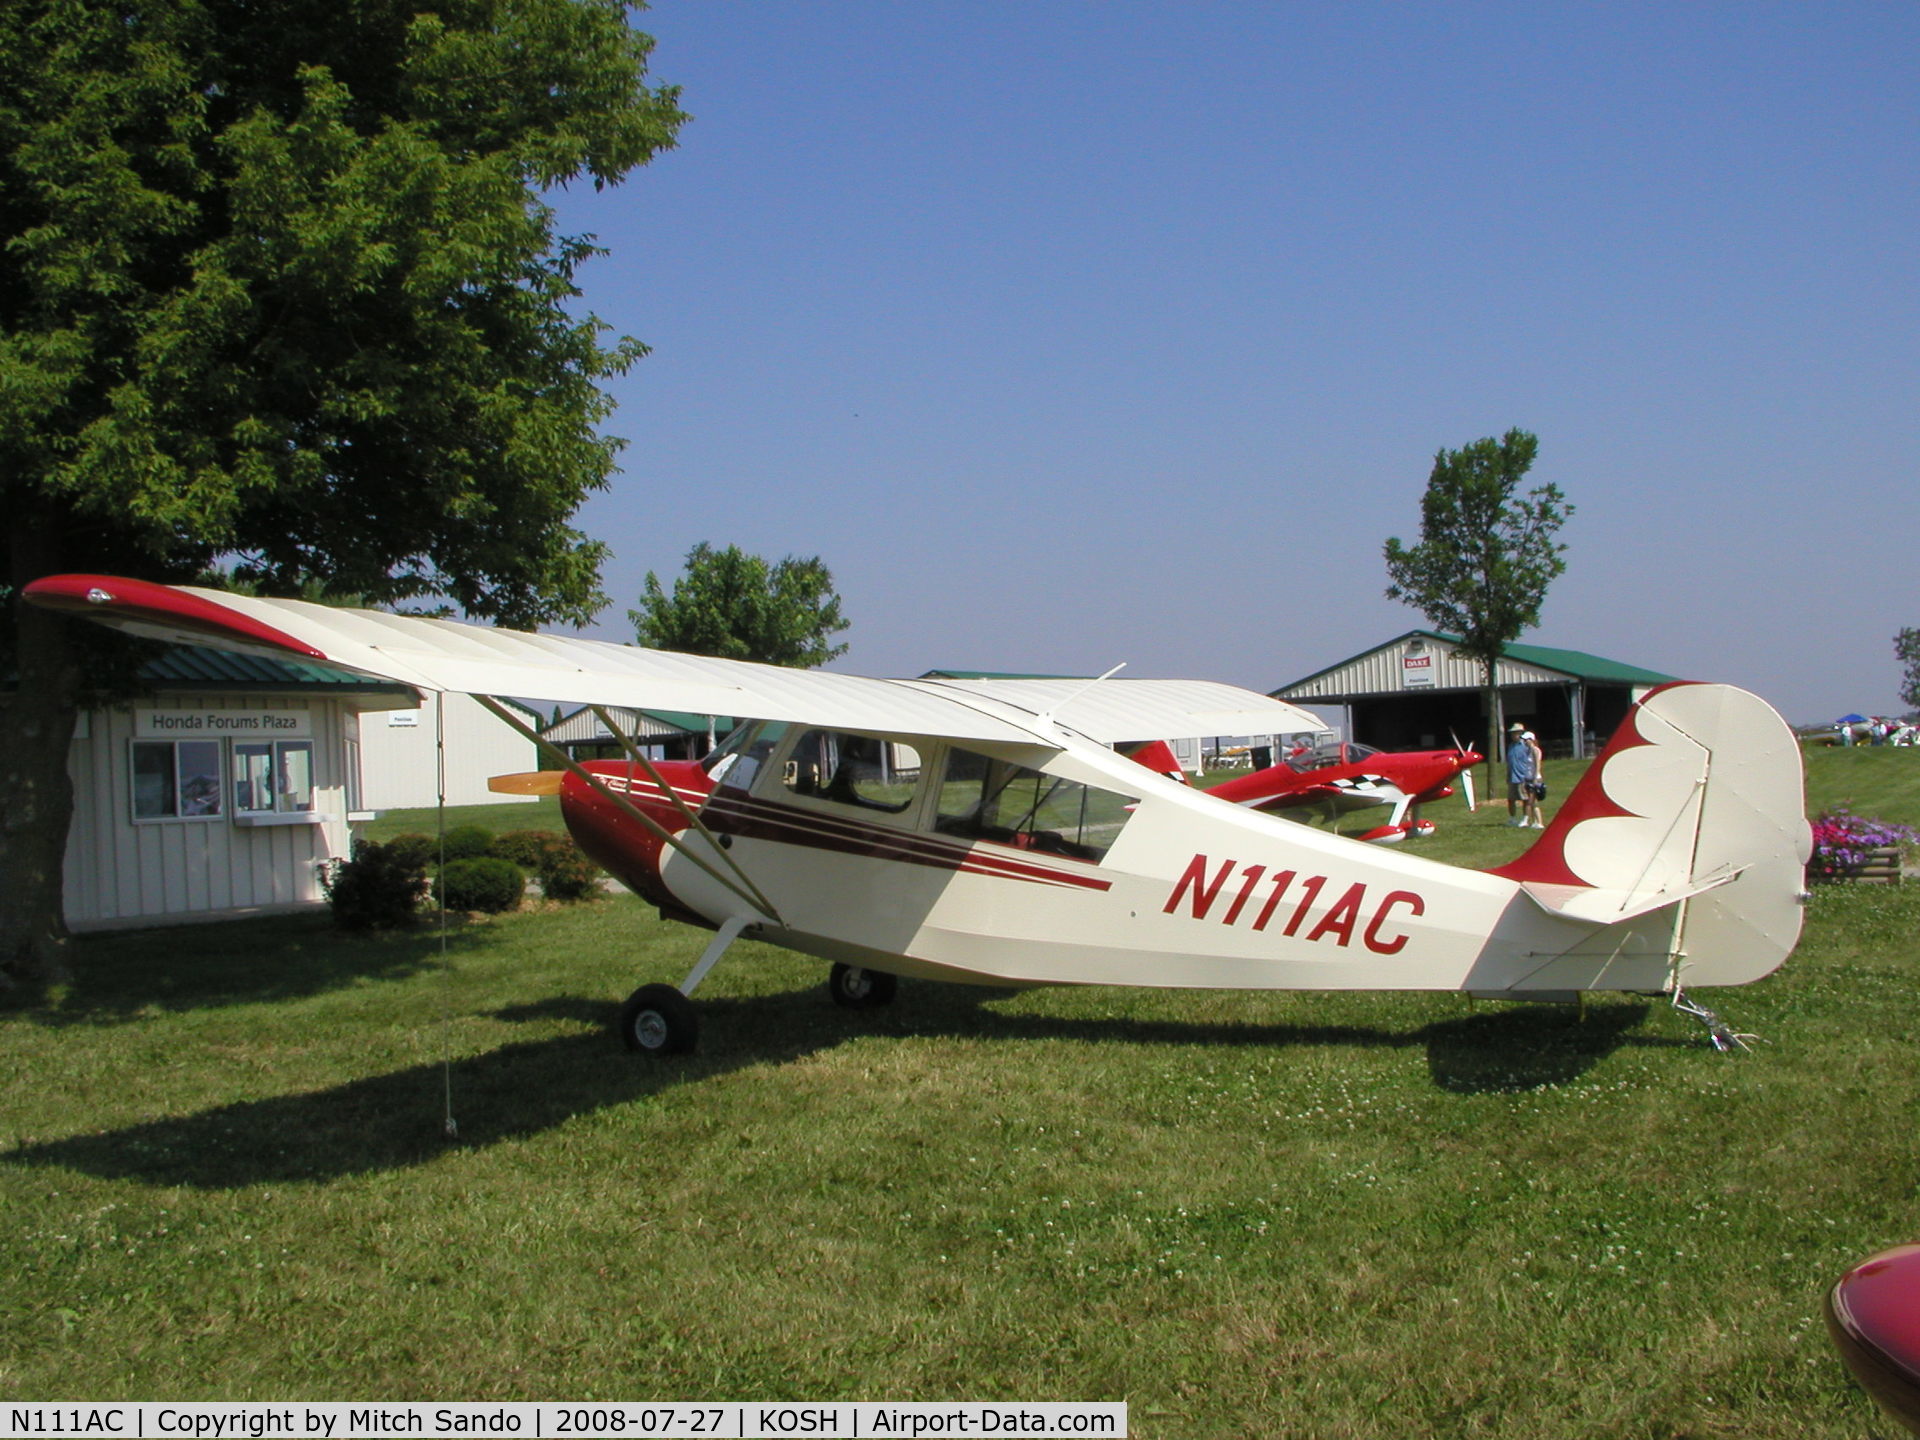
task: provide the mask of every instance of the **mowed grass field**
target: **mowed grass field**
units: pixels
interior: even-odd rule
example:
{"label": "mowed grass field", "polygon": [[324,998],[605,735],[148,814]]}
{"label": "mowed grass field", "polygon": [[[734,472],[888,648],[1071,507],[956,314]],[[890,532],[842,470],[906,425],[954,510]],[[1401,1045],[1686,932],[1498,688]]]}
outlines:
{"label": "mowed grass field", "polygon": [[[1752,1054],[1718,1055],[1696,1022],[1653,1000],[1604,997],[1577,1009],[1478,1004],[1453,996],[992,990],[906,982],[890,1009],[853,1015],[828,1002],[821,963],[740,945],[701,988],[702,1049],[664,1066],[625,1054],[605,1028],[619,999],[642,980],[680,980],[702,941],[626,897],[398,936],[344,936],[321,915],[87,938],[72,983],[36,1008],[0,1013],[7,1074],[0,1143],[0,1394],[8,1399],[1126,1399],[1135,1436],[1863,1437],[1891,1433],[1834,1359],[1819,1319],[1823,1290],[1857,1258],[1920,1232],[1920,884],[1822,889],[1796,956],[1767,982],[1706,996],[1736,1027],[1765,1037]],[[1809,754],[1809,802],[1920,823],[1920,752],[1860,750]],[[1449,801],[1427,854],[1457,863],[1499,864],[1532,837]],[[500,828],[554,823],[543,802],[486,818]],[[1557,805],[1578,769],[1550,769]]]}

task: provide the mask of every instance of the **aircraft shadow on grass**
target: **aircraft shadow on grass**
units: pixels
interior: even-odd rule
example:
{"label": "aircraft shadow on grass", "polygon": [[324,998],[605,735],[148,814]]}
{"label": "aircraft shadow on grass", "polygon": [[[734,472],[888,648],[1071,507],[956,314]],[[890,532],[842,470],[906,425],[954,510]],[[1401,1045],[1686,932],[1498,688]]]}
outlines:
{"label": "aircraft shadow on grass", "polygon": [[[752,1065],[789,1062],[866,1035],[1048,1040],[1218,1048],[1355,1047],[1424,1048],[1433,1085],[1452,1093],[1522,1091],[1574,1079],[1620,1047],[1688,1047],[1699,1042],[1635,1033],[1651,1007],[1640,1001],[1590,1005],[1583,1016],[1566,1007],[1529,1007],[1485,1012],[1399,1030],[1361,1026],[1243,1025],[1121,1018],[1069,1018],[1001,1012],[986,1003],[1013,992],[961,986],[915,986],[914,1003],[854,1016],[819,997],[785,994],[707,1001],[712,1043],[696,1055],[666,1064],[628,1054],[608,1035],[609,1003],[565,995],[499,1012],[495,1018],[520,1022],[571,1020],[593,1025],[587,1032],[504,1046],[451,1062],[423,1064],[313,1092],[238,1102],[193,1114],[19,1147],[0,1157],[12,1165],[65,1167],[105,1178],[215,1190],[271,1184],[321,1183],[359,1173],[395,1170],[553,1129],[571,1119]],[[444,1099],[450,1083],[458,1135],[444,1133]]]}

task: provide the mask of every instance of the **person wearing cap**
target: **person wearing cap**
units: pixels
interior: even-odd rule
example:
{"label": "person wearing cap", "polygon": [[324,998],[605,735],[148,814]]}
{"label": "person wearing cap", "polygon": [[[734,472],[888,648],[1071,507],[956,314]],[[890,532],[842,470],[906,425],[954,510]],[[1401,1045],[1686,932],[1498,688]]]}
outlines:
{"label": "person wearing cap", "polygon": [[1530,828],[1544,828],[1543,812],[1541,808],[1546,792],[1544,777],[1544,754],[1535,734],[1531,730],[1523,732],[1522,738],[1531,752],[1532,778],[1523,788],[1524,808],[1523,825]]}
{"label": "person wearing cap", "polygon": [[1506,759],[1508,787],[1509,826],[1527,827],[1531,785],[1538,776],[1537,751],[1528,743],[1525,726],[1516,722],[1509,726]]}

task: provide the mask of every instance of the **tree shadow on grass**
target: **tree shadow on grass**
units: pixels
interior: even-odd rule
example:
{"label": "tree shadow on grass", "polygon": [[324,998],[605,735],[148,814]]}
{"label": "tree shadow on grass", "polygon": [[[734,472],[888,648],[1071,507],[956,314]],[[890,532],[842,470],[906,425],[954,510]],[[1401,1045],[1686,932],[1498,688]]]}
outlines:
{"label": "tree shadow on grass", "polygon": [[425,923],[404,931],[346,932],[335,925],[329,912],[317,912],[139,931],[94,934],[80,938],[75,980],[30,1014],[35,1023],[51,1026],[119,1024],[152,1010],[179,1011],[303,998],[359,982],[403,979],[440,964],[444,958],[489,944],[488,927],[451,919],[444,942],[439,927]]}
{"label": "tree shadow on grass", "polygon": [[[852,1013],[831,1004],[820,990],[700,1002],[704,1041],[696,1055],[665,1061],[628,1054],[607,1031],[614,1004],[565,995],[496,1012],[494,1018],[530,1023],[567,1021],[591,1024],[591,1031],[506,1046],[445,1064],[429,1063],[312,1092],[236,1103],[193,1114],[22,1147],[0,1158],[17,1165],[67,1167],[100,1177],[218,1190],[265,1184],[322,1183],[348,1175],[408,1168],[446,1155],[541,1133],[581,1116],[752,1066],[787,1063],[867,1035],[1172,1045],[1191,1048],[1424,1047],[1434,1084],[1457,1093],[1524,1090],[1574,1079],[1622,1045],[1686,1045],[1686,1041],[1633,1034],[1650,1008],[1642,1002],[1588,1006],[1583,1018],[1570,1007],[1521,1007],[1397,1030],[1367,1026],[1203,1023],[1161,1019],[1059,1017],[989,1009],[986,1003],[1012,992],[957,986],[915,985],[911,1000],[884,1011]],[[450,1085],[458,1134],[444,1131],[444,1099]]]}

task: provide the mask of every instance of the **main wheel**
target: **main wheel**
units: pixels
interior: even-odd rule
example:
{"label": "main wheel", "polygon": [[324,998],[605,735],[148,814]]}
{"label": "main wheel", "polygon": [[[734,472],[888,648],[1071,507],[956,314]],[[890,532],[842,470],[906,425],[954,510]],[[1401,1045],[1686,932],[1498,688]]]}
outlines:
{"label": "main wheel", "polygon": [[860,1009],[882,1006],[891,1002],[897,990],[897,977],[890,973],[836,962],[832,968],[829,981],[830,994],[836,1003],[849,1008]]}
{"label": "main wheel", "polygon": [[628,1050],[655,1056],[690,1053],[696,1046],[698,1034],[697,1014],[691,1002],[677,989],[669,985],[656,983],[640,987],[625,1001],[619,1016],[618,1029],[621,1040]]}

